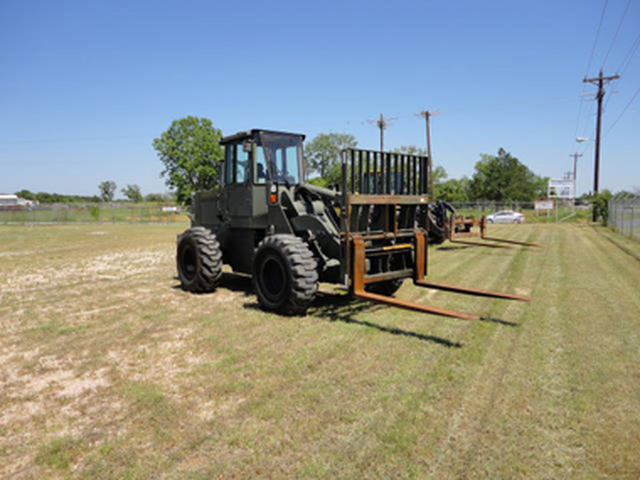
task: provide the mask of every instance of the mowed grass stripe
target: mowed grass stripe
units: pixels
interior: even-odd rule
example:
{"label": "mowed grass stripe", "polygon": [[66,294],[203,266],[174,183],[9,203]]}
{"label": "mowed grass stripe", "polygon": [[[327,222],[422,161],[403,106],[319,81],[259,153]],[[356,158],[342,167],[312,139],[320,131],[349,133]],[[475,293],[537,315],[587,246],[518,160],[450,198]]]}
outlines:
{"label": "mowed grass stripe", "polygon": [[[445,475],[464,476],[478,474],[487,474],[488,462],[492,459],[485,456],[487,448],[487,437],[496,436],[487,426],[500,410],[501,397],[505,378],[513,369],[513,355],[518,349],[522,336],[526,334],[527,325],[522,315],[531,313],[532,305],[520,305],[515,302],[505,302],[500,305],[501,314],[508,317],[513,323],[493,324],[495,333],[474,378],[467,382],[463,400],[452,415],[443,443],[439,447],[438,456],[430,471],[432,476]],[[517,254],[513,252],[513,264],[520,264],[514,271],[512,280],[521,281],[528,277],[528,281],[534,284],[540,275],[540,261],[545,259],[526,250],[520,250]],[[508,438],[500,438],[501,449],[507,452],[511,450]],[[504,473],[513,474],[523,467],[516,462],[513,466],[515,470],[506,469]],[[498,270],[496,277],[502,276],[503,272]],[[535,317],[529,320],[535,322]]]}
{"label": "mowed grass stripe", "polygon": [[[594,432],[585,442],[589,459],[602,476],[632,476],[640,472],[635,445],[640,444],[640,417],[636,401],[640,396],[639,370],[640,358],[639,340],[640,322],[637,289],[640,279],[640,269],[625,268],[626,264],[635,262],[609,242],[604,242],[597,230],[586,236],[583,230],[576,232],[576,243],[584,245],[585,253],[582,257],[569,256],[564,260],[571,265],[570,278],[574,285],[565,308],[572,321],[565,324],[573,340],[570,346],[576,356],[570,370],[574,375],[580,410],[580,422],[585,429]],[[616,445],[610,443],[621,435],[627,437],[625,441]]]}
{"label": "mowed grass stripe", "polygon": [[[587,236],[579,235],[578,239],[583,242],[589,242],[593,244],[591,248],[593,255],[597,257],[592,260],[587,260],[599,264],[605,265],[608,267],[605,274],[598,277],[599,283],[605,282],[615,284],[616,290],[620,290],[623,294],[616,298],[616,303],[621,303],[629,313],[640,311],[640,262],[623,250],[617,247],[616,244],[608,241],[608,232],[603,233],[604,229],[599,229],[595,230],[596,234]],[[606,288],[599,291],[606,291]]]}
{"label": "mowed grass stripe", "polygon": [[[481,378],[477,384],[490,384],[489,382],[485,382],[481,374],[484,371],[487,358],[494,358],[486,356],[486,351],[493,350],[495,328],[478,323],[470,322],[464,322],[448,319],[444,319],[443,324],[463,324],[470,329],[477,327],[481,330],[473,338],[474,343],[467,343],[464,349],[471,348],[475,350],[473,356],[468,356],[467,359],[472,358],[477,362],[472,365],[475,369],[468,363],[463,366],[469,370],[467,378],[462,378],[451,374],[451,358],[443,359],[441,358],[438,364],[430,367],[429,371],[435,375],[426,379],[425,385],[437,385],[445,377],[448,381],[444,392],[438,394],[441,398],[445,396],[446,400],[441,409],[436,407],[435,410],[441,412],[447,412],[446,416],[441,417],[440,425],[442,420],[447,421],[451,419],[451,413],[453,406],[457,404],[456,411],[464,411],[467,406],[461,406],[468,392],[464,390],[468,385],[470,378]],[[431,444],[442,439],[442,433],[448,431],[445,429],[441,429],[438,435],[434,434]],[[474,272],[475,276],[486,277],[486,273],[481,269],[477,269],[471,268],[470,271]],[[428,456],[422,460],[427,465],[431,463],[430,456]],[[475,391],[469,397],[478,397],[479,393]],[[420,438],[420,443],[424,445],[424,438]],[[466,270],[469,266],[463,265],[463,270]],[[459,361],[457,367],[462,367]],[[451,251],[446,253],[454,255]],[[448,264],[453,266],[453,261]],[[435,393],[432,390],[431,397]],[[484,336],[481,333],[488,334]],[[511,342],[504,342],[511,344]]]}

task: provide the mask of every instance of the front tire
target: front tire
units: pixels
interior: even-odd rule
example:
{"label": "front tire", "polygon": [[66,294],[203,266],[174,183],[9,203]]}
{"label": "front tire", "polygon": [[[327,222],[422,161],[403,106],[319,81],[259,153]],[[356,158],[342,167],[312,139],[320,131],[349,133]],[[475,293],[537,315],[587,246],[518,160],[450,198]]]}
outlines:
{"label": "front tire", "polygon": [[203,227],[193,227],[178,237],[177,256],[177,269],[182,289],[194,293],[207,293],[215,291],[222,275],[222,255],[219,243],[215,235],[209,230]]}
{"label": "front tire", "polygon": [[259,304],[262,309],[289,315],[303,315],[313,300],[318,287],[317,263],[307,245],[299,238],[292,235],[280,234],[267,237],[258,245],[254,261],[254,280]]}

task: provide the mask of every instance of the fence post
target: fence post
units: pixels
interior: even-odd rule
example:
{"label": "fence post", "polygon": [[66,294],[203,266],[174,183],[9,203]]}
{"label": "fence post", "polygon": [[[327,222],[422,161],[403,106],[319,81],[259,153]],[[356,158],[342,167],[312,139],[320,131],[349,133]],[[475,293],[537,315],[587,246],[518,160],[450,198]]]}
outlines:
{"label": "fence post", "polygon": [[609,213],[610,211],[609,220],[609,226],[615,228],[613,229],[617,229],[617,225],[616,225],[618,220],[617,215],[617,211],[615,203],[613,200],[609,200],[608,203]]}
{"label": "fence post", "polygon": [[617,213],[616,222],[616,229],[619,233],[624,234],[624,209],[621,209],[619,203],[615,201],[616,205],[616,215]]}

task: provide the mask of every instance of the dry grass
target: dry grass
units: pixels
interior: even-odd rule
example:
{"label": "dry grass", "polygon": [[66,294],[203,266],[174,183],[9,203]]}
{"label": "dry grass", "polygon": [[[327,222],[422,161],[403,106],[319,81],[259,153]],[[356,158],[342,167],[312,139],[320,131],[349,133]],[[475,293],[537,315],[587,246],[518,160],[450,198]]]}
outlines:
{"label": "dry grass", "polygon": [[431,250],[432,276],[437,280],[533,295],[537,301],[528,305],[421,290],[408,284],[399,291],[399,297],[486,315],[482,322],[464,322],[350,301],[327,285],[306,318],[279,317],[259,311],[248,278],[225,274],[223,287],[213,295],[190,295],[177,288],[174,269],[174,237],[184,226],[98,226],[0,227],[0,459],[0,477],[19,478],[75,477],[98,478],[216,478],[509,477],[640,477],[640,247],[605,230],[591,227],[531,225],[495,227],[497,233],[545,243],[545,250],[499,250],[470,247]]}

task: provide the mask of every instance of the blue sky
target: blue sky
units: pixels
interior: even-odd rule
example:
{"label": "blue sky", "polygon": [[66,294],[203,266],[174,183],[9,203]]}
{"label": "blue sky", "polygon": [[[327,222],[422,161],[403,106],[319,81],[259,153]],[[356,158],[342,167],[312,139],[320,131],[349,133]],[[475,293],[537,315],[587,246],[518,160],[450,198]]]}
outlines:
{"label": "blue sky", "polygon": [[144,193],[167,191],[160,174],[162,167],[150,143],[176,119],[189,115],[208,117],[226,134],[255,127],[302,132],[310,138],[319,133],[340,132],[353,133],[362,148],[377,148],[378,132],[367,120],[383,115],[398,118],[385,133],[385,146],[424,145],[424,123],[413,114],[428,108],[442,112],[432,123],[432,146],[435,163],[444,166],[450,177],[470,176],[479,155],[505,148],[539,175],[558,177],[572,168],[571,152],[584,152],[578,167],[578,192],[590,191],[593,180],[593,142],[576,144],[576,136],[594,137],[594,103],[580,96],[595,92],[595,87],[582,84],[583,75],[595,76],[601,66],[607,75],[617,72],[632,52],[619,80],[608,88],[602,156],[601,189],[640,189],[640,97],[628,105],[640,87],[640,53],[631,49],[640,34],[640,0],[496,1],[263,1],[227,2],[205,1],[60,1],[0,0],[0,193],[24,189],[71,194],[98,194],[97,183],[112,179],[120,187],[138,183]]}

